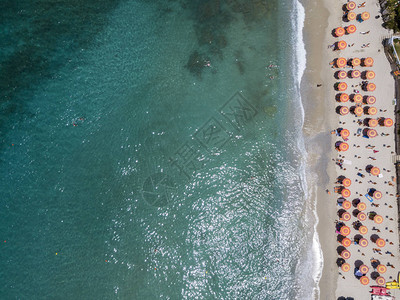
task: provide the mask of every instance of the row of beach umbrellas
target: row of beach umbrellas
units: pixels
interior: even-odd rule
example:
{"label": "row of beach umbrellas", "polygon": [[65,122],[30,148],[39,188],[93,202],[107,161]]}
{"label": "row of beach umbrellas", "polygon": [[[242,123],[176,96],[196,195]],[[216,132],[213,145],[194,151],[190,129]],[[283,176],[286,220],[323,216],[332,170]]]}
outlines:
{"label": "row of beach umbrellas", "polygon": [[375,104],[376,100],[376,97],[374,96],[364,96],[360,94],[352,94],[350,95],[346,93],[340,93],[336,95],[336,100],[343,103],[348,102],[350,99],[353,103],[354,102],[357,104],[368,104],[370,105]]}
{"label": "row of beach umbrellas", "polygon": [[346,27],[345,28],[341,27],[336,28],[334,32],[334,34],[336,37],[340,37],[346,34],[350,34],[355,33],[357,29],[355,25],[350,25]]}
{"label": "row of beach umbrellas", "polygon": [[356,13],[350,10],[350,11],[347,12],[344,17],[344,20],[348,22],[351,21],[358,19],[356,20],[360,21],[365,21],[369,19],[370,17],[370,13],[368,12],[364,12],[360,14],[357,15]]}
{"label": "row of beach umbrellas", "polygon": [[[375,91],[376,87],[376,84],[368,82],[364,84],[360,87],[365,91],[369,91],[370,92]],[[335,89],[338,91],[346,91],[348,87],[347,83],[345,82],[337,82],[335,85]],[[375,74],[374,75],[375,77]]]}
{"label": "row of beach umbrellas", "polygon": [[361,77],[366,80],[371,80],[375,78],[375,72],[373,71],[364,71],[362,72],[358,70],[347,71],[341,70],[335,73],[335,78],[340,79],[350,78],[353,79]]}
{"label": "row of beach umbrellas", "polygon": [[377,111],[376,107],[370,106],[364,106],[366,107],[358,106],[354,106],[350,108],[349,108],[345,106],[338,106],[337,108],[337,112],[341,115],[343,116],[349,114],[350,112],[359,117],[363,115],[364,114],[369,115],[371,116],[376,114],[378,112]]}
{"label": "row of beach umbrellas", "polygon": [[356,57],[348,59],[341,57],[334,59],[334,63],[335,67],[339,68],[343,68],[347,65],[353,67],[361,66],[366,67],[372,67],[374,63],[373,57],[372,59],[371,57],[361,58],[361,59]]}

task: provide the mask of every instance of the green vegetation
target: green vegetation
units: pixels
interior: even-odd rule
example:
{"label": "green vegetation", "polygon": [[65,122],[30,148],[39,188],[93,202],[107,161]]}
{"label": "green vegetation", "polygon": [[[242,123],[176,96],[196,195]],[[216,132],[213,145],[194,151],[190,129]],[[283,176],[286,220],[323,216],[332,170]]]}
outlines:
{"label": "green vegetation", "polygon": [[400,40],[398,39],[394,39],[393,42],[394,47],[397,53],[398,57],[400,57]]}
{"label": "green vegetation", "polygon": [[400,31],[400,4],[398,0],[387,0],[383,7],[387,10],[387,14],[385,14],[385,21],[386,19],[385,26],[390,29],[391,29],[395,32],[396,32]]}

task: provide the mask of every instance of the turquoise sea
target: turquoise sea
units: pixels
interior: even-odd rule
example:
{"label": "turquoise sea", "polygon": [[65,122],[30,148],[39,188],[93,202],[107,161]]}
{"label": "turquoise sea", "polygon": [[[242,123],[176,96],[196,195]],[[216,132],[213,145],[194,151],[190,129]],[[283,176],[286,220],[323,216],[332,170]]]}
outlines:
{"label": "turquoise sea", "polygon": [[302,132],[303,112],[298,86],[305,64],[301,36],[303,9],[296,0],[171,0],[167,1],[121,0],[87,1],[67,0],[5,0],[0,3],[0,140],[0,299],[310,299],[315,287],[315,254],[313,205],[307,200],[306,169]]}

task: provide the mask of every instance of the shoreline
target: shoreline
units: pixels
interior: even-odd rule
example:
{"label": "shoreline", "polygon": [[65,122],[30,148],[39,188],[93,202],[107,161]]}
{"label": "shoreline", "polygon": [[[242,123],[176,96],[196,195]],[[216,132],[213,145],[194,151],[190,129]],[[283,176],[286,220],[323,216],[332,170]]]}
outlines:
{"label": "shoreline", "polygon": [[[334,294],[336,286],[336,277],[331,277],[332,273],[325,271],[334,267],[329,257],[335,256],[334,249],[335,241],[330,233],[330,226],[336,216],[333,212],[327,217],[325,205],[329,205],[329,212],[335,211],[332,203],[323,201],[326,195],[324,191],[330,179],[331,169],[327,173],[325,166],[330,166],[328,161],[332,151],[327,145],[331,145],[331,137],[328,129],[335,120],[330,120],[332,117],[330,113],[332,106],[326,99],[329,92],[326,75],[323,63],[326,59],[326,52],[324,48],[328,24],[329,12],[326,5],[327,1],[309,0],[301,0],[306,15],[303,30],[303,39],[305,44],[307,61],[306,70],[301,81],[301,93],[305,114],[303,130],[308,157],[306,162],[308,171],[306,180],[309,188],[308,199],[312,206],[315,223],[313,237],[313,256],[316,260],[314,264],[314,286],[313,299],[332,299],[328,296]],[[322,84],[321,88],[316,86]]]}
{"label": "shoreline", "polygon": [[[308,115],[304,99],[307,99],[308,93],[305,93],[304,84],[310,82],[307,72],[308,68],[307,66],[311,60],[309,56],[310,50],[306,48],[308,44],[305,39],[307,18],[308,7],[303,2],[303,0],[295,0],[297,15],[297,23],[293,25],[297,30],[296,57],[296,64],[293,68],[297,68],[297,82],[299,89],[300,103],[299,107],[301,111],[302,121],[302,127],[303,137],[299,142],[299,150],[305,152],[305,158],[303,162],[302,173],[301,177],[304,178],[303,190],[305,195],[305,201],[313,205],[305,207],[305,218],[310,218],[313,225],[311,240],[312,246],[311,250],[306,256],[306,261],[312,263],[312,267],[310,273],[313,283],[312,290],[299,290],[297,297],[304,297],[318,299],[320,292],[319,285],[319,281],[322,274],[322,269],[323,259],[317,230],[318,220],[318,215],[316,209],[316,201],[312,202],[315,192],[315,186],[309,176],[310,172],[309,157],[309,149],[307,149],[307,138],[304,134],[304,128],[310,123],[305,119]],[[307,268],[309,265],[302,263],[297,266],[300,268]]]}
{"label": "shoreline", "polygon": [[[371,68],[376,74],[376,78],[370,81],[376,83],[378,92],[371,93],[378,99],[374,106],[380,111],[375,117],[394,118],[394,109],[391,101],[395,95],[394,80],[390,73],[389,63],[383,52],[382,39],[391,33],[382,27],[382,19],[372,17],[381,12],[378,1],[369,2],[365,8],[371,13],[371,18],[362,24],[356,21],[345,23],[342,19],[343,14],[342,7],[346,2],[342,1],[333,3],[328,0],[300,0],[305,10],[306,17],[303,32],[303,37],[307,54],[307,67],[301,82],[301,93],[305,114],[303,132],[308,156],[307,161],[308,174],[306,179],[309,189],[308,199],[316,208],[316,225],[315,240],[319,240],[320,251],[322,251],[322,268],[319,279],[317,273],[315,279],[317,286],[313,299],[336,299],[341,296],[352,297],[356,299],[370,299],[369,286],[377,285],[370,273],[374,271],[370,265],[370,258],[379,258],[384,263],[399,265],[399,255],[398,220],[397,209],[389,209],[388,207],[397,205],[396,197],[389,196],[397,194],[392,186],[386,187],[387,182],[396,171],[391,161],[394,148],[394,140],[393,129],[379,126],[374,129],[383,134],[392,133],[389,138],[380,136],[369,140],[360,138],[356,134],[360,127],[355,123],[358,118],[353,115],[340,116],[334,112],[336,107],[334,84],[339,81],[332,76],[338,69],[333,69],[329,63],[335,58],[340,57],[351,58],[372,56],[376,62]],[[375,245],[370,240],[368,248],[362,248],[353,242],[348,248],[352,255],[346,262],[351,264],[351,272],[343,273],[336,263],[338,256],[338,243],[333,224],[340,220],[338,216],[337,196],[333,192],[337,177],[343,175],[352,180],[350,201],[357,196],[368,205],[364,213],[375,211],[393,221],[386,220],[378,227],[372,220],[366,220],[365,224],[370,230],[365,237],[369,239],[374,233],[371,229],[374,225],[382,231],[381,236],[388,242],[383,252],[390,250],[395,256],[394,258],[383,255],[379,257],[372,249]],[[373,163],[390,173],[384,179],[371,177],[369,173],[363,182],[359,180],[354,169],[362,168],[372,162],[366,158],[373,152],[363,148],[373,142],[380,151]],[[351,24],[357,25],[357,32],[342,38],[349,44],[357,44],[342,51],[333,51],[325,47],[340,39],[332,37],[332,29]],[[346,152],[338,152],[334,150],[335,144],[341,138],[330,134],[331,130],[342,126],[351,131],[348,143],[351,148]],[[362,196],[371,186],[368,179],[377,181],[377,188],[385,194],[384,200],[376,201],[381,207],[377,209]],[[372,270],[367,275],[370,284],[362,285],[352,274],[357,262],[362,260]],[[352,161],[353,165],[347,165],[341,170],[332,160],[345,157]],[[358,232],[350,224],[358,219],[353,216],[346,225],[352,228],[348,238],[353,239]],[[397,271],[388,269],[385,278],[386,282],[393,280]],[[362,79],[345,79],[348,85],[360,83]],[[367,42],[372,46],[365,49],[360,45]],[[385,142],[392,149],[380,149]],[[358,34],[371,29],[370,35]],[[399,296],[398,290],[392,290],[392,295]],[[363,9],[355,8],[356,13],[360,13]],[[354,103],[348,102],[346,106],[350,107]],[[346,92],[351,93],[352,87]],[[316,86],[322,84],[321,88]]]}

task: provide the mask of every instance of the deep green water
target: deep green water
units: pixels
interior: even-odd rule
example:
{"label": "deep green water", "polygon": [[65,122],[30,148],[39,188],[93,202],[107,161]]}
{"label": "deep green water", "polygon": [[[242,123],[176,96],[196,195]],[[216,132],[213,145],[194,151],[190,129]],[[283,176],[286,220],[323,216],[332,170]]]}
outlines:
{"label": "deep green water", "polygon": [[302,115],[297,83],[295,10],[294,0],[160,1],[56,1],[0,2],[0,103],[1,107],[0,122],[0,292],[2,299],[284,299],[307,298],[313,288],[312,274],[304,269],[304,264],[309,265],[313,223],[305,197],[304,172],[301,131]]}

